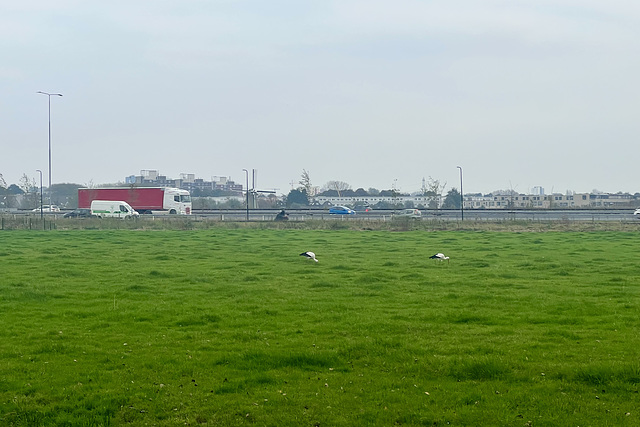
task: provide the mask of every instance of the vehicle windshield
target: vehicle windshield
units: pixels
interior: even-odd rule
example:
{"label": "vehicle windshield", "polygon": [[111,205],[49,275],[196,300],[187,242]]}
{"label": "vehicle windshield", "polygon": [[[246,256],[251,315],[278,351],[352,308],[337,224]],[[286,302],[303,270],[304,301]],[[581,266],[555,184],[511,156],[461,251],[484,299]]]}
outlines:
{"label": "vehicle windshield", "polygon": [[191,199],[190,195],[180,195],[180,201],[184,203],[191,203]]}

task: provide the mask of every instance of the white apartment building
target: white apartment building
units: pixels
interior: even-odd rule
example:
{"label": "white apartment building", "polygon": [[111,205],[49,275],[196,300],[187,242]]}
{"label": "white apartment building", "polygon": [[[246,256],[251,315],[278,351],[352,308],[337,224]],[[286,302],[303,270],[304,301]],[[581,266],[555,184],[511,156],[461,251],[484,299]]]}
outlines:
{"label": "white apartment building", "polygon": [[[628,194],[599,194],[581,193],[579,194],[538,194],[490,195],[467,195],[463,197],[465,209],[560,209],[583,208],[625,208],[632,204],[635,196]],[[442,208],[443,197],[432,197],[420,195],[400,195],[395,197],[387,196],[316,196],[314,201],[324,204],[353,206],[357,204],[366,204],[373,206],[380,202],[384,202],[395,205],[412,202],[414,207],[423,208]]]}
{"label": "white apartment building", "polygon": [[627,207],[632,203],[634,197],[629,194],[599,194],[582,193],[578,194],[524,195],[526,194],[503,195],[487,195],[483,196],[471,195],[463,196],[465,209],[547,209],[578,208],[604,208]]}
{"label": "white apartment building", "polygon": [[441,209],[443,198],[419,195],[413,196],[399,195],[394,197],[390,196],[317,196],[314,198],[318,203],[323,204],[328,203],[332,205],[343,205],[352,206],[359,203],[366,204],[373,206],[381,202],[385,202],[391,204],[404,204],[407,202],[412,202],[416,206],[430,207],[431,204],[437,202],[437,207]]}

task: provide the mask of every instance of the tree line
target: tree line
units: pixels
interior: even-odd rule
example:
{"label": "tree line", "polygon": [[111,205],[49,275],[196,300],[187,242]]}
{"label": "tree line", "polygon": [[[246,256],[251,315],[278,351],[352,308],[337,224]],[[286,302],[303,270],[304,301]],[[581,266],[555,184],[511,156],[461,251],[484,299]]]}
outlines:
{"label": "tree line", "polygon": [[[375,188],[358,188],[354,191],[348,183],[341,181],[329,181],[321,188],[312,185],[309,172],[304,169],[297,187],[292,189],[285,197],[284,204],[289,208],[302,208],[310,206],[320,206],[315,197],[321,196],[334,197],[389,197],[394,198],[404,196],[409,196],[409,194],[400,192],[395,188],[384,190],[379,190]],[[427,205],[415,205],[413,201],[396,202],[381,201],[369,206],[362,202],[356,202],[350,207],[358,208],[366,206],[376,209],[427,208],[440,208],[440,200],[446,184],[430,177],[424,181],[419,194],[431,200]],[[451,188],[442,200],[442,208],[449,209],[459,209],[461,201],[460,192],[455,188]]]}

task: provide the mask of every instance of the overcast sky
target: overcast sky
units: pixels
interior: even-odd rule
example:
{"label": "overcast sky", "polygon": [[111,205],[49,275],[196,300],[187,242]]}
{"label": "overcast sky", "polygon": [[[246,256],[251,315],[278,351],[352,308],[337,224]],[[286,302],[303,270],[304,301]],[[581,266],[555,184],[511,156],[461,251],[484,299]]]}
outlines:
{"label": "overcast sky", "polygon": [[36,91],[63,93],[63,97],[51,97],[53,183],[110,184],[151,169],[174,179],[187,172],[209,181],[214,176],[226,176],[244,184],[244,169],[258,169],[258,188],[287,193],[306,169],[317,187],[335,179],[357,187],[417,191],[429,176],[459,189],[459,165],[464,169],[464,193],[510,189],[528,193],[533,186],[543,186],[546,193],[572,191],[640,192],[637,174],[640,126],[640,3],[636,0],[361,0],[156,0],[150,1],[24,0],[1,3],[0,13],[0,171],[8,183],[17,183],[23,174],[39,179],[36,169],[42,169],[47,187],[48,161],[48,98]]}

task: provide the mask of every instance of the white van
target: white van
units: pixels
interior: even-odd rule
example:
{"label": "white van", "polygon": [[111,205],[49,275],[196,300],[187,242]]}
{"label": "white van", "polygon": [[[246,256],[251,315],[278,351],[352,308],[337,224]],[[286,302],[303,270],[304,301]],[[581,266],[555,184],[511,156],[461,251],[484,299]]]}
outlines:
{"label": "white van", "polygon": [[126,219],[127,218],[137,218],[140,214],[132,208],[127,202],[120,201],[93,200],[91,203],[91,215],[101,218],[107,218],[109,217]]}

